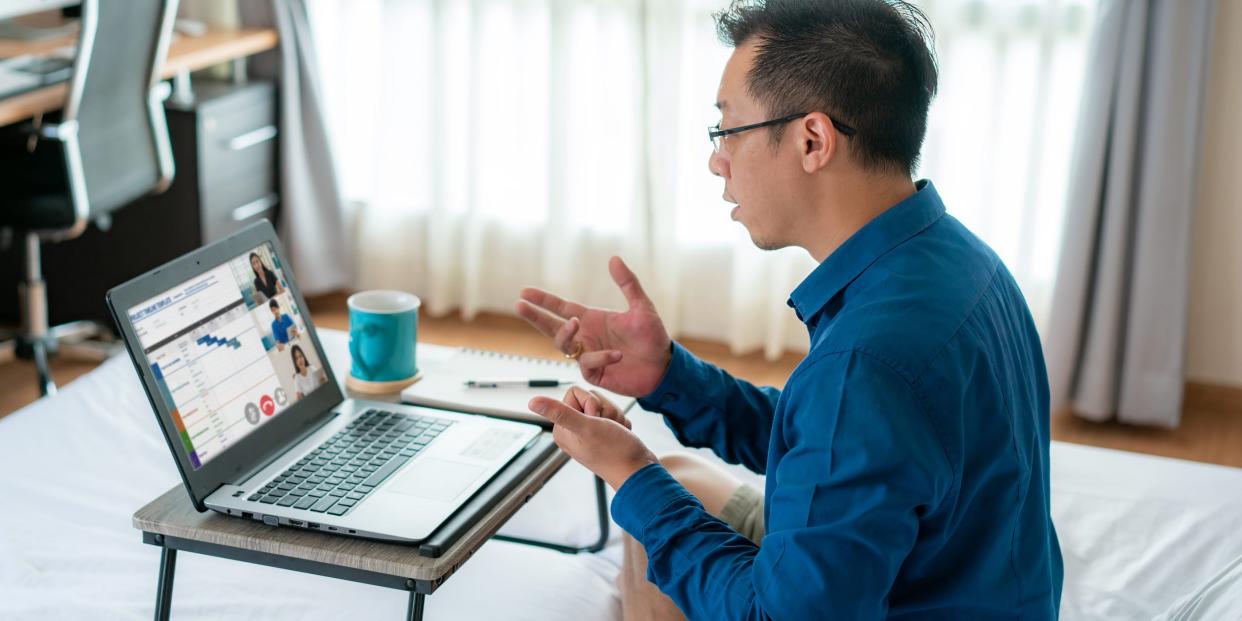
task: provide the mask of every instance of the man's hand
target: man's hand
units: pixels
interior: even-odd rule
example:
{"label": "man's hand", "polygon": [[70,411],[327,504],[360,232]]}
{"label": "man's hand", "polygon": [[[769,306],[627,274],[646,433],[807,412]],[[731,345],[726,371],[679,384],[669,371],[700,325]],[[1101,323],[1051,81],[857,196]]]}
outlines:
{"label": "man's hand", "polygon": [[564,403],[575,409],[588,415],[612,420],[622,425],[627,429],[632,429],[632,424],[616,405],[605,397],[598,391],[584,389],[577,386],[572,386],[564,397]]}
{"label": "man's hand", "polygon": [[563,402],[545,397],[537,397],[528,402],[531,411],[548,419],[554,424],[553,437],[558,446],[572,458],[597,475],[615,490],[619,489],[629,477],[646,465],[658,462],[657,458],[628,427],[629,422],[611,403],[597,395],[578,388],[572,388]]}
{"label": "man's hand", "polygon": [[671,340],[651,301],[644,292],[637,278],[619,257],[613,257],[609,263],[610,274],[626,298],[629,308],[623,312],[588,307],[562,299],[543,290],[530,288],[524,289],[515,307],[518,314],[546,336],[553,338],[558,349],[569,356],[579,351],[578,364],[587,382],[620,394],[641,397],[653,392],[662,380],[671,359]]}

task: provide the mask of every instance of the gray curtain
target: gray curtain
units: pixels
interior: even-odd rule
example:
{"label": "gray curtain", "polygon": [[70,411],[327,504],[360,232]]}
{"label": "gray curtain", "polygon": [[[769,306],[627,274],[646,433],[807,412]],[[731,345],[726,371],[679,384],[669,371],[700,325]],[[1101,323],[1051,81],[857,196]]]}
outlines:
{"label": "gray curtain", "polygon": [[276,50],[251,58],[248,69],[252,76],[278,79],[280,87],[281,232],[300,287],[304,293],[320,293],[346,287],[351,284],[353,254],[349,247],[342,198],[327,129],[314,45],[308,23],[304,0],[239,1],[238,5],[242,25],[248,27],[276,27],[280,37],[280,45]]}
{"label": "gray curtain", "polygon": [[1207,67],[1216,0],[1101,0],[1080,112],[1062,248],[1046,344],[1054,411],[1067,405],[1083,418],[1172,427],[1179,423],[1182,398],[1192,219],[1195,203]]}

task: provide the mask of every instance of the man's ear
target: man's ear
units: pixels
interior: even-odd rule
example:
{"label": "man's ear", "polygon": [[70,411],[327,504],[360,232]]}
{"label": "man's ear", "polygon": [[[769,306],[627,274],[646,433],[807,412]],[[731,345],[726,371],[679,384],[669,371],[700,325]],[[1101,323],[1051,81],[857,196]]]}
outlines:
{"label": "man's ear", "polygon": [[800,134],[800,143],[799,147],[804,171],[808,173],[813,173],[827,166],[836,155],[839,146],[838,137],[833,125],[828,116],[821,112],[813,112],[802,118],[798,124],[796,133]]}

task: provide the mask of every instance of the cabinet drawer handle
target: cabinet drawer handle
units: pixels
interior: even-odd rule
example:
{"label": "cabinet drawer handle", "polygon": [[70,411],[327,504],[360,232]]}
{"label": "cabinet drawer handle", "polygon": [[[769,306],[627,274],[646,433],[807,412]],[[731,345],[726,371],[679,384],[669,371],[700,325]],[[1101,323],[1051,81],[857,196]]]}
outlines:
{"label": "cabinet drawer handle", "polygon": [[233,209],[231,215],[234,221],[240,222],[262,213],[273,207],[278,203],[279,199],[277,195],[273,193]]}
{"label": "cabinet drawer handle", "polygon": [[273,139],[277,134],[277,128],[273,125],[267,125],[232,138],[228,142],[229,148],[234,151],[239,151]]}

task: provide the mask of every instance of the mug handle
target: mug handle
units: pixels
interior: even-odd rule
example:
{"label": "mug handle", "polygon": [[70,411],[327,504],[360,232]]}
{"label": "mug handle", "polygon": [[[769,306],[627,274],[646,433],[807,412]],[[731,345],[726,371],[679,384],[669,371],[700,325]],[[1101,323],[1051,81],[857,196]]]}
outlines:
{"label": "mug handle", "polygon": [[[362,371],[369,378],[375,378],[375,370],[369,365],[361,354],[358,348],[357,341],[352,334],[349,340],[349,345],[352,361],[357,364]],[[373,323],[364,323],[358,328],[361,333],[368,336],[372,335],[379,331]],[[376,381],[373,379],[369,379],[368,381]]]}

